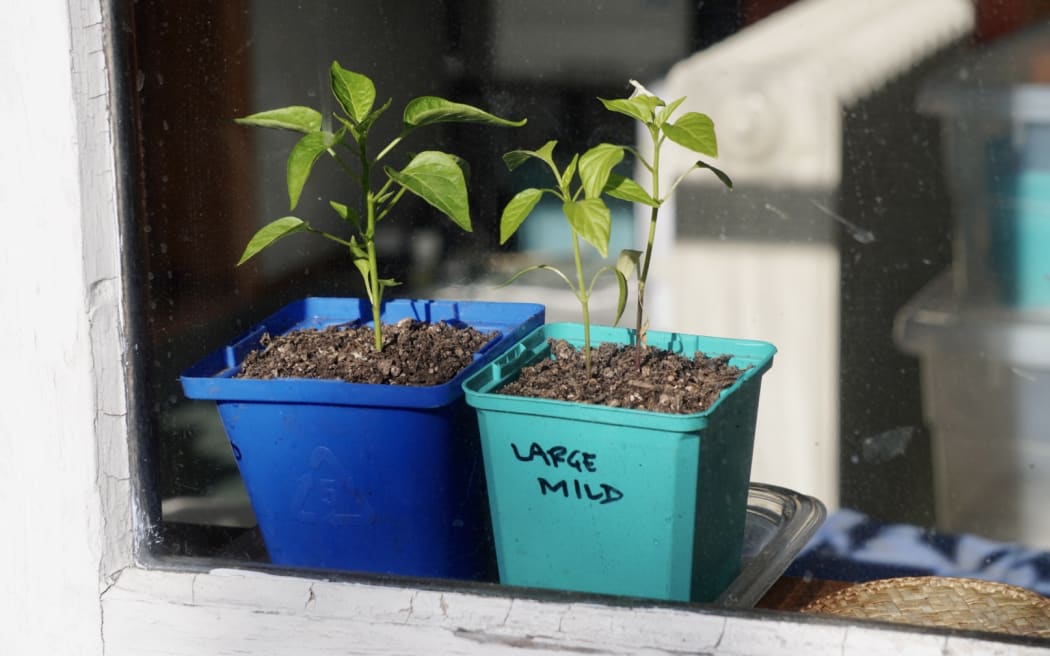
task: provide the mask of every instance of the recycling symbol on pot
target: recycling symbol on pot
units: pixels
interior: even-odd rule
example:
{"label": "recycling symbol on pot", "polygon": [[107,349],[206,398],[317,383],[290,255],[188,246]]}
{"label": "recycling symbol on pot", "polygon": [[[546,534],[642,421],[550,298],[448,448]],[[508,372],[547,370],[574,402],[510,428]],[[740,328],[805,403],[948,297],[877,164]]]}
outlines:
{"label": "recycling symbol on pot", "polygon": [[292,508],[296,511],[299,520],[308,523],[320,523],[336,526],[365,525],[373,522],[376,514],[363,491],[353,486],[353,478],[348,474],[332,451],[326,447],[317,447],[311,455],[309,462],[310,469],[300,477],[292,502]]}

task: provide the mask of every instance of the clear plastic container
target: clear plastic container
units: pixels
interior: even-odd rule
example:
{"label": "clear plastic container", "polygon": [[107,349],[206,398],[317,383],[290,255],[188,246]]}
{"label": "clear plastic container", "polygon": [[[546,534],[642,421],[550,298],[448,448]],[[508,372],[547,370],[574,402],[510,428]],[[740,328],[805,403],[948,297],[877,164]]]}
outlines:
{"label": "clear plastic container", "polygon": [[963,58],[926,84],[919,96],[919,110],[941,117],[948,182],[954,201],[955,224],[953,286],[958,295],[1020,308],[1050,307],[1050,22],[1046,22]]}
{"label": "clear plastic container", "polygon": [[898,313],[894,337],[901,348],[920,357],[924,414],[931,430],[936,518],[938,528],[950,532],[976,534],[1002,541],[1016,541],[1035,547],[1050,548],[1050,517],[1046,505],[1050,497],[1050,311],[1014,310],[995,303],[979,303],[954,293],[950,277],[946,274],[926,287]]}
{"label": "clear plastic container", "polygon": [[740,573],[714,603],[719,606],[745,608],[753,607],[782,575],[816,532],[826,518],[826,509],[819,500],[784,488],[760,483],[750,483]]}

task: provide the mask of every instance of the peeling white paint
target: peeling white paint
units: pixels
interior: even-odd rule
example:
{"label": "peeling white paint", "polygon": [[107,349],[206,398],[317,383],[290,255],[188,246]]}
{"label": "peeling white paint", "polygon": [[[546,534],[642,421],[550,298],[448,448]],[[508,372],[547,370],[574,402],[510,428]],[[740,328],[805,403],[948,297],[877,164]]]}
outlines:
{"label": "peeling white paint", "polygon": [[[5,324],[0,354],[5,369],[0,386],[0,514],[4,519],[4,537],[0,542],[0,575],[15,595],[5,594],[0,601],[5,654],[37,653],[101,654],[100,564],[103,560],[102,533],[108,516],[103,515],[97,474],[96,425],[110,421],[100,415],[99,386],[92,363],[96,344],[112,356],[111,338],[92,330],[88,297],[95,280],[119,277],[119,272],[102,271],[117,252],[108,244],[93,243],[103,231],[115,237],[116,215],[97,200],[114,198],[112,179],[104,186],[82,174],[102,162],[101,170],[114,168],[106,159],[113,150],[99,135],[109,135],[105,99],[90,101],[96,85],[73,69],[74,62],[104,77],[104,59],[88,53],[101,48],[101,30],[74,30],[66,3],[19,3],[6,9],[0,32],[0,111],[5,122],[4,145],[0,152],[0,216],[3,222],[4,249],[0,262],[0,308]],[[122,394],[122,381],[112,380],[107,394]],[[106,313],[119,307],[110,298],[98,306]],[[121,411],[121,403],[107,396],[106,409]],[[103,215],[108,225],[94,230]],[[127,431],[118,426],[114,433],[118,438]]]}
{"label": "peeling white paint", "polygon": [[184,654],[205,645],[209,654],[253,653],[258,656],[310,653],[416,654],[421,653],[481,654],[728,654],[732,655],[909,654],[923,655],[1003,653],[1033,656],[1047,652],[1041,648],[984,641],[960,635],[926,634],[782,613],[719,613],[691,608],[610,606],[584,602],[548,602],[525,598],[508,598],[448,590],[419,590],[359,583],[344,583],[230,570],[200,574],[129,569],[104,597],[108,653],[153,655]]}

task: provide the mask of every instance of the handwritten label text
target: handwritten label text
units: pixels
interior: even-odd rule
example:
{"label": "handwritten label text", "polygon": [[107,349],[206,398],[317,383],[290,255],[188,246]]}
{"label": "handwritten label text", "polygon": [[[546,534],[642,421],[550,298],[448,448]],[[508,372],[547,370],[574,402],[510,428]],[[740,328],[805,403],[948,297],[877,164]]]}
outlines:
{"label": "handwritten label text", "polygon": [[[511,442],[512,452],[517,460],[524,463],[533,462],[541,463],[549,469],[571,469],[582,474],[597,473],[597,454],[557,445],[545,448],[536,442],[532,442],[527,450]],[[578,478],[551,479],[541,476],[537,480],[541,495],[561,496],[566,499],[573,498],[580,500],[596,501],[600,504],[612,503],[623,498],[623,493],[614,486],[604,482],[600,483],[583,482]]]}

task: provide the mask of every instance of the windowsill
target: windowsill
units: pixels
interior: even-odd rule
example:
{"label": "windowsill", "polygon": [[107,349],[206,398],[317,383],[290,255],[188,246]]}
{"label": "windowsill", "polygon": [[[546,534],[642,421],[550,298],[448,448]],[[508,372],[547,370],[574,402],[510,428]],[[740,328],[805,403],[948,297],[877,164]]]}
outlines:
{"label": "windowsill", "polygon": [[[345,653],[348,649],[365,653],[431,653],[490,654],[509,648],[547,652],[630,653],[649,651],[660,653],[789,654],[810,653],[982,653],[990,647],[986,636],[946,631],[928,631],[770,611],[731,611],[684,604],[661,604],[570,595],[554,600],[552,594],[500,587],[433,582],[423,587],[366,581],[337,581],[238,569],[199,571],[131,568],[124,569],[102,596],[103,634],[107,654],[188,653],[205,648],[213,653],[292,653],[307,648],[313,653]],[[1027,643],[1006,638],[1018,648]]]}

